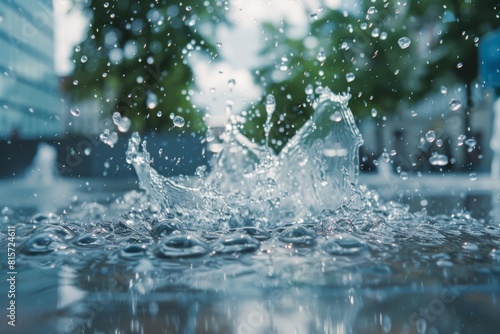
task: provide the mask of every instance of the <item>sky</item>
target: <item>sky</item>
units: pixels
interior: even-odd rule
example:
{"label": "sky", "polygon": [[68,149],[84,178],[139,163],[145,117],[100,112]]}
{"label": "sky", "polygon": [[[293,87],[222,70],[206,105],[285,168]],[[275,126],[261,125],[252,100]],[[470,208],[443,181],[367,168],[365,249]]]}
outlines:
{"label": "sky", "polygon": [[[257,67],[261,63],[267,61],[259,52],[263,46],[262,23],[268,21],[278,23],[283,20],[287,20],[292,30],[288,32],[299,36],[305,33],[306,24],[310,19],[310,15],[321,10],[317,0],[254,0],[250,1],[240,0],[231,0],[227,17],[234,23],[231,27],[221,26],[217,29],[214,39],[222,44],[219,50],[222,61],[216,62],[210,62],[207,58],[195,57],[192,63],[195,75],[198,92],[193,98],[193,103],[202,109],[206,109],[212,116],[210,123],[215,126],[222,125],[226,122],[225,106],[228,100],[234,101],[233,111],[239,113],[251,101],[257,102],[265,93],[254,82],[250,69]],[[68,75],[72,69],[70,58],[73,49],[83,38],[89,21],[79,10],[71,10],[71,0],[54,0],[56,58],[56,72],[60,75]],[[324,4],[331,8],[338,8],[341,4],[341,0],[323,0]],[[234,87],[230,91],[228,83],[231,79],[235,81]]]}

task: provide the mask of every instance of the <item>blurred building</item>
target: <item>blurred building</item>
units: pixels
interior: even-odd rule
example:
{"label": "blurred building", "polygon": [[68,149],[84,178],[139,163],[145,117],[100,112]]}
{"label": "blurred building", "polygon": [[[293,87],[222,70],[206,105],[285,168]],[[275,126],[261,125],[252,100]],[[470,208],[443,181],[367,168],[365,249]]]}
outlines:
{"label": "blurred building", "polygon": [[52,0],[42,0],[31,2],[8,0],[2,0],[0,6],[0,139],[23,139],[48,138],[56,136],[61,130],[61,109],[58,77],[55,72],[54,59],[54,50],[53,7]]}

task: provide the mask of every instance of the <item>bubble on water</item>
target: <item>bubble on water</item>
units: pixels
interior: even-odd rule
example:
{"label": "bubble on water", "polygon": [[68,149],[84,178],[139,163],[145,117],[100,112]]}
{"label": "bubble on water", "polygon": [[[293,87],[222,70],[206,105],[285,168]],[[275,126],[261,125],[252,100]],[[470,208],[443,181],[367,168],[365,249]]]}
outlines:
{"label": "bubble on water", "polygon": [[314,93],[314,89],[312,85],[310,84],[308,84],[305,88],[305,93],[308,95],[312,95]]}
{"label": "bubble on water", "polygon": [[447,165],[449,160],[447,156],[443,154],[434,154],[429,158],[429,162],[431,165],[438,166],[445,166]]}
{"label": "bubble on water", "polygon": [[317,60],[322,63],[326,60],[326,54],[324,48],[320,48],[320,49],[316,57]]}
{"label": "bubble on water", "polygon": [[477,174],[475,173],[470,173],[469,176],[469,180],[472,181],[476,181],[477,179]]}
{"label": "bubble on water", "polygon": [[80,110],[77,108],[72,108],[71,107],[70,112],[74,117],[79,117],[80,115]]}
{"label": "bubble on water", "polygon": [[274,113],[276,106],[276,101],[274,95],[270,94],[269,93],[266,97],[265,102],[265,106],[266,112],[268,115],[272,115]]}
{"label": "bubble on water", "polygon": [[452,99],[449,103],[449,107],[451,111],[456,111],[460,109],[462,105],[461,101],[458,99]]}
{"label": "bubble on water", "polygon": [[171,235],[160,240],[156,247],[154,253],[157,257],[164,258],[182,258],[197,257],[202,256],[209,253],[210,249],[206,243],[200,239],[192,235]]}
{"label": "bubble on water", "polygon": [[355,80],[355,74],[351,72],[349,73],[347,73],[346,76],[346,80],[347,82],[351,82]]}
{"label": "bubble on water", "polygon": [[111,147],[114,147],[118,140],[118,134],[115,132],[111,132],[111,134],[109,129],[105,129],[103,132],[99,137],[102,142]]}
{"label": "bubble on water", "polygon": [[440,90],[441,94],[446,95],[448,91],[447,87],[443,85],[443,86],[440,87]]}
{"label": "bubble on water", "polygon": [[175,127],[183,127],[185,125],[185,121],[183,117],[178,115],[176,115],[173,120],[173,123]]}
{"label": "bubble on water", "polygon": [[436,135],[434,131],[433,130],[429,130],[425,135],[426,140],[430,143],[431,143],[436,139]]}
{"label": "bubble on water", "polygon": [[148,90],[146,100],[146,104],[148,109],[155,109],[158,104],[158,98],[156,94]]}
{"label": "bubble on water", "polygon": [[409,47],[411,43],[411,40],[407,37],[402,37],[398,40],[398,44],[401,49],[405,49]]}
{"label": "bubble on water", "polygon": [[83,63],[86,63],[88,61],[88,57],[86,55],[82,55],[80,60],[82,64]]}

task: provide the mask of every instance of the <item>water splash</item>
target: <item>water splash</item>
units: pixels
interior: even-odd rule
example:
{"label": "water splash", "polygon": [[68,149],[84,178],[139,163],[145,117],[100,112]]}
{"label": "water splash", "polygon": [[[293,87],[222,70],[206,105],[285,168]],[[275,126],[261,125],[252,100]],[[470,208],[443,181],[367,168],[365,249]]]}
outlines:
{"label": "water splash", "polygon": [[[319,97],[314,101],[314,114],[276,156],[269,148],[267,140],[264,147],[253,143],[239,132],[236,123],[228,124],[223,135],[223,148],[212,162],[212,170],[206,177],[177,179],[162,177],[150,164],[150,155],[137,133],[132,134],[127,152],[127,161],[133,165],[139,178],[140,184],[152,201],[158,204],[164,213],[187,215],[198,222],[198,227],[218,229],[245,226],[271,227],[302,220],[309,216],[319,215],[323,210],[333,210],[359,193],[355,187],[359,171],[358,150],[363,141],[347,103],[349,97],[336,95],[327,88],[321,88]],[[265,102],[268,117],[265,127],[267,139],[271,127],[271,117],[276,106],[274,96],[267,95]]]}

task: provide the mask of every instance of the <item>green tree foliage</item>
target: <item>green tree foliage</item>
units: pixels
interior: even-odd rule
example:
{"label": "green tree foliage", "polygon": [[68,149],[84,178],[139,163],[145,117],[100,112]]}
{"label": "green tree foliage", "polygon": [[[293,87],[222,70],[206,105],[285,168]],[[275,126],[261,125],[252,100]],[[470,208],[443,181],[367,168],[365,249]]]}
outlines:
{"label": "green tree foliage", "polygon": [[[273,116],[274,127],[271,132],[273,147],[277,152],[295,132],[311,115],[312,109],[305,91],[306,86],[328,86],[335,92],[345,92],[351,94],[350,106],[354,114],[360,117],[369,116],[374,108],[378,115],[394,113],[406,102],[416,102],[430,92],[438,90],[440,85],[461,82],[470,85],[477,76],[477,38],[499,25],[498,8],[490,1],[450,0],[437,2],[430,0],[411,1],[405,2],[360,0],[352,10],[325,10],[312,14],[308,34],[302,38],[293,38],[287,34],[288,29],[286,21],[278,25],[266,24],[264,29],[268,43],[262,53],[275,56],[274,62],[256,70],[256,79],[263,84],[266,94],[275,94],[278,108]],[[244,133],[262,141],[264,134],[262,124],[265,120],[265,113],[256,108],[250,111],[243,129]]]}
{"label": "green tree foliage", "polygon": [[[189,0],[176,3],[165,0],[112,0],[107,2],[101,1],[91,1],[79,3],[90,17],[90,25],[85,40],[75,48],[73,56],[75,67],[73,79],[79,83],[71,89],[76,99],[99,99],[105,107],[107,116],[116,111],[131,119],[134,130],[151,130],[172,128],[171,114],[179,115],[185,118],[187,128],[192,131],[204,130],[203,114],[194,109],[190,101],[194,86],[194,77],[188,61],[193,52],[201,51],[213,59],[217,57],[214,45],[200,31],[212,32],[215,24],[226,22],[222,14],[223,2]],[[161,110],[162,117],[157,116]]]}

